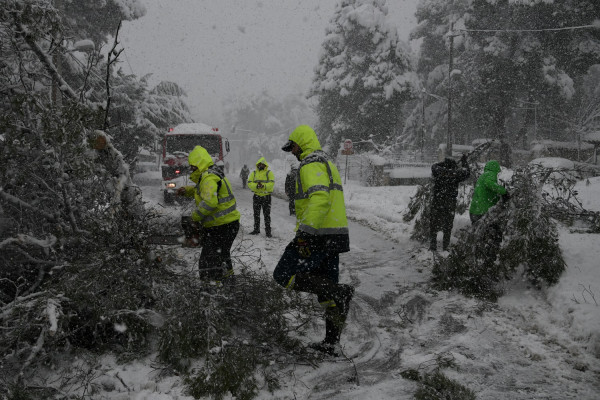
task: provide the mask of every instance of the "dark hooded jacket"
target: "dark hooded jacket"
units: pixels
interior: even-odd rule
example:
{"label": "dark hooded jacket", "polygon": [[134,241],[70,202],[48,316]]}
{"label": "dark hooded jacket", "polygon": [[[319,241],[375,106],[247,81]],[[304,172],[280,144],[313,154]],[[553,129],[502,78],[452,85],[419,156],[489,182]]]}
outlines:
{"label": "dark hooded jacket", "polygon": [[469,177],[470,171],[466,163],[459,167],[456,161],[447,157],[444,161],[434,164],[432,168],[433,189],[432,194],[432,208],[437,209],[449,209],[454,210],[456,205],[456,201],[458,194],[458,185]]}

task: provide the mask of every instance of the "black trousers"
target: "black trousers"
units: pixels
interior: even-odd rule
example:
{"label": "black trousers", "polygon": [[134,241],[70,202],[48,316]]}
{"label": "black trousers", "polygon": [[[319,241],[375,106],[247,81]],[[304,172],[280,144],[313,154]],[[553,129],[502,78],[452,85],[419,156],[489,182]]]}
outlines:
{"label": "black trousers", "polygon": [[254,231],[260,231],[260,214],[261,208],[263,213],[265,225],[265,229],[266,233],[271,233],[271,220],[270,216],[271,206],[271,195],[263,196],[254,195],[253,198],[254,224]]}
{"label": "black trousers", "polygon": [[290,215],[295,215],[295,201],[293,198],[289,200],[289,209]]}
{"label": "black trousers", "polygon": [[442,231],[443,233],[443,249],[446,250],[449,244],[453,225],[455,211],[453,207],[437,207],[433,206],[431,210],[430,219],[430,248],[434,251],[437,247],[437,232]]}
{"label": "black trousers", "polygon": [[240,226],[239,220],[226,224],[208,228],[204,228],[203,246],[199,261],[199,268],[200,278],[205,279],[218,280],[230,274],[233,268],[230,251]]}

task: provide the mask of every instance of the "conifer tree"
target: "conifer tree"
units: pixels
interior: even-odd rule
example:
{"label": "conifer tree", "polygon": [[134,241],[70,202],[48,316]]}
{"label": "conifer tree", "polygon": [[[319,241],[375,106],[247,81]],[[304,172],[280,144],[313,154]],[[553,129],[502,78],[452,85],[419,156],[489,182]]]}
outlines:
{"label": "conifer tree", "polygon": [[352,139],[356,144],[357,149],[368,146],[369,141],[382,144],[390,141],[396,129],[401,108],[404,102],[415,96],[419,85],[416,75],[412,70],[406,50],[399,39],[396,31],[386,18],[388,12],[385,0],[342,0],[338,5],[327,29],[321,57],[316,68],[310,95],[318,98],[317,112],[319,120],[319,132],[323,137],[323,142],[336,149],[343,138]]}
{"label": "conifer tree", "polygon": [[[536,127],[538,139],[573,140],[580,100],[585,88],[581,80],[590,67],[600,62],[600,30],[596,29],[600,15],[600,3],[592,0],[538,1],[483,0],[450,2],[439,0],[428,0],[421,3],[417,12],[419,25],[412,33],[412,38],[422,38],[423,44],[419,65],[419,70],[428,93],[446,97],[448,86],[449,34],[454,38],[453,70],[457,71],[452,80],[452,108],[455,143],[468,144],[475,138],[499,138],[504,134],[506,140],[527,147],[527,139],[534,140],[533,131],[526,138],[520,129],[506,129],[507,122],[517,113],[523,125],[531,131]],[[428,108],[427,130],[435,138],[434,143],[442,142],[445,125],[447,101],[426,96],[425,101]],[[413,124],[403,134],[405,142],[415,142],[417,125]]]}

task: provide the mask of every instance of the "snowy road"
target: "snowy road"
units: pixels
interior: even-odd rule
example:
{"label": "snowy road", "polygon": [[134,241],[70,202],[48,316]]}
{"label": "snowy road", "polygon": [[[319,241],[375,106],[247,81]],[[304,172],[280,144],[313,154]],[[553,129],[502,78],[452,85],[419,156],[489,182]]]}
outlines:
{"label": "snowy road", "polygon": [[[438,292],[429,288],[428,282],[432,262],[430,254],[416,243],[408,240],[391,241],[370,228],[351,222],[351,252],[341,255],[341,281],[356,286],[356,294],[342,341],[344,352],[353,362],[326,362],[317,368],[298,366],[293,371],[294,380],[286,383],[273,395],[261,392],[261,398],[332,399],[412,399],[419,384],[401,377],[400,373],[408,369],[430,372],[439,366],[444,374],[474,391],[479,399],[600,399],[600,366],[597,358],[568,336],[561,327],[566,323],[555,318],[542,293],[524,288],[516,295],[506,294],[498,304],[482,302],[447,292]],[[273,239],[265,238],[262,223],[260,236],[247,236],[253,225],[251,191],[241,188],[241,182],[233,177],[232,182],[242,217],[242,227],[238,239],[250,240],[260,252],[267,270],[272,271],[287,244],[293,237],[294,217],[289,216],[287,202],[273,197],[272,212]],[[149,205],[162,202],[157,182],[141,181],[141,185]],[[181,213],[181,206],[157,207],[167,213]],[[312,339],[319,340],[324,332],[322,328]]]}

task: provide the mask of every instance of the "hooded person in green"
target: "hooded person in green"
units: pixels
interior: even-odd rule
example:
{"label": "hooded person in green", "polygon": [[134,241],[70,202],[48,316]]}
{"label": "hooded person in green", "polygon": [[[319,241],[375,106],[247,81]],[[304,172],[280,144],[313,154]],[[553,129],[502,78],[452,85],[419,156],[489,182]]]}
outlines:
{"label": "hooded person in green", "polygon": [[501,197],[507,195],[507,190],[502,186],[497,183],[498,175],[501,169],[497,160],[491,160],[484,166],[484,172],[478,179],[476,183],[469,211],[472,223],[474,223],[478,220],[494,205],[499,201]]}
{"label": "hooded person in green", "polygon": [[[509,197],[508,193],[505,187],[497,183],[498,175],[501,169],[497,160],[491,160],[484,166],[484,173],[477,179],[469,211],[472,223],[476,224],[488,211],[492,207],[502,198],[506,201]],[[489,225],[488,237],[484,238],[486,245],[487,243],[486,254],[487,264],[493,264],[499,251],[502,240],[502,230],[497,221],[491,221]]]}

